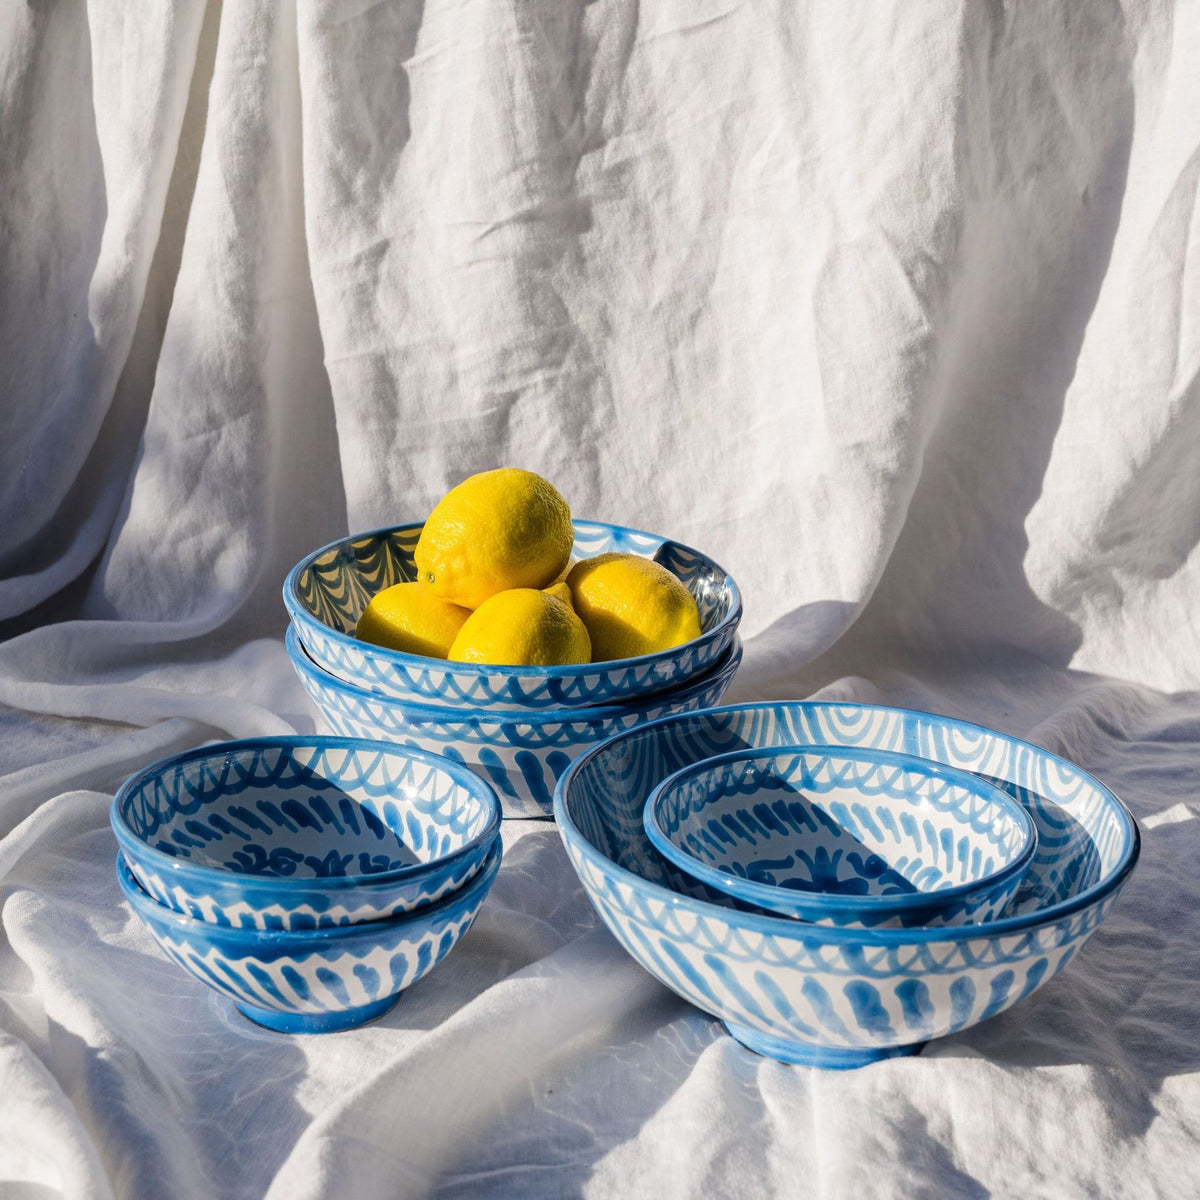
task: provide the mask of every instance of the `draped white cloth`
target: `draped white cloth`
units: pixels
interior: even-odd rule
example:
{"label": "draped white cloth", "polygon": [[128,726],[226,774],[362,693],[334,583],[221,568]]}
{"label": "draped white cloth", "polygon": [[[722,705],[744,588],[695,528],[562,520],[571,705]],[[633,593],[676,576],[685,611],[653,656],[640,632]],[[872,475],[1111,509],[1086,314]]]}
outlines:
{"label": "draped white cloth", "polygon": [[[1050,4],[568,0],[6,0],[0,7],[0,983],[0,1193],[7,1197],[783,1196],[1196,1195],[1200,1190],[1200,551],[1200,5],[1144,1]],[[106,806],[123,776],[156,757],[213,738],[314,728],[315,717],[285,660],[279,586],[290,563],[338,534],[416,518],[467,473],[504,463],[536,469],[558,483],[577,515],[659,531],[707,550],[742,583],[748,655],[730,698],[836,696],[944,711],[1032,738],[1100,775],[1143,821],[1143,861],[1114,914],[1065,973],[1004,1016],[906,1058],[843,1074],[786,1067],[752,1055],[634,965],[599,924],[549,823],[509,823],[505,865],[475,929],[379,1023],[340,1035],[291,1038],[257,1029],[163,958],[119,897]]]}

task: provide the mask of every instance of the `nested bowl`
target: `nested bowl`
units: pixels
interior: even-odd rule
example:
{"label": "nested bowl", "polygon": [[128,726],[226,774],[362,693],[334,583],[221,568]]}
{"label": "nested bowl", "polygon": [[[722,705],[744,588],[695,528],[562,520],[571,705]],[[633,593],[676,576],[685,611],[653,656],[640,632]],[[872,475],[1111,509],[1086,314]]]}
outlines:
{"label": "nested bowl", "polygon": [[466,884],[479,870],[499,832],[500,806],[492,787],[462,765],[422,751],[357,738],[273,737],[216,743],[159,761],[133,775],[118,791],[110,811],[111,825],[138,884],[159,903],[202,921],[239,928],[304,929],[385,919],[436,901]]}
{"label": "nested bowl", "polygon": [[348,1029],[384,1015],[398,1000],[401,993],[434,968],[459,942],[474,921],[498,872],[503,851],[497,836],[481,869],[462,887],[437,902],[389,918],[358,924],[308,930],[263,930],[234,928],[188,917],[156,901],[138,885],[122,852],[117,855],[117,877],[126,899],[168,958],[206,986],[229,998],[247,1018],[270,1029],[291,1033],[321,1033]]}
{"label": "nested bowl", "polygon": [[651,557],[678,577],[697,600],[701,621],[702,635],[680,646],[646,656],[580,666],[508,667],[449,662],[400,652],[357,640],[355,624],[373,595],[389,586],[417,578],[412,555],[424,523],[391,527],[342,539],[314,552],[295,566],[284,581],[284,602],[305,650],[317,666],[340,680],[387,699],[481,710],[553,710],[639,701],[654,693],[672,690],[710,671],[728,655],[743,611],[740,593],[732,577],[708,557],[684,545],[653,534],[598,522],[575,521],[574,559],[615,551]]}
{"label": "nested bowl", "polygon": [[286,637],[287,652],[302,683],[330,728],[339,733],[419,747],[466,763],[494,785],[505,817],[543,817],[551,814],[554,784],[576,755],[613,734],[661,716],[708,707],[718,703],[733,678],[742,657],[741,643],[736,638],[726,655],[711,671],[683,686],[636,703],[555,710],[514,712],[404,702],[378,695],[339,680],[318,666],[306,653],[293,625]]}
{"label": "nested bowl", "polygon": [[853,748],[795,746],[730,752],[680,769],[652,790],[643,812],[646,832],[655,848],[686,874],[747,903],[803,921],[842,926],[925,926],[991,920],[1011,901],[1035,854],[1037,839],[1031,818],[1011,796],[972,774],[893,752]]}
{"label": "nested bowl", "polygon": [[[912,1053],[928,1040],[968,1028],[1017,1004],[1062,971],[1104,920],[1136,865],[1141,843],[1135,822],[1123,804],[1089,774],[1041,748],[984,728],[924,713],[864,705],[809,702],[743,705],[670,717],[616,736],[578,758],[559,781],[554,814],[572,864],[604,922],[631,955],[665,985],[724,1022],[730,1034],[751,1048],[784,1061],[830,1067],[853,1067],[890,1055]],[[740,902],[697,882],[689,891],[649,842],[643,824],[644,801],[659,781],[682,767],[732,750],[797,744],[890,749],[975,773],[1007,791],[1026,809],[1038,830],[1038,849],[1016,896],[997,920],[938,928],[852,928],[810,924],[739,907]]]}

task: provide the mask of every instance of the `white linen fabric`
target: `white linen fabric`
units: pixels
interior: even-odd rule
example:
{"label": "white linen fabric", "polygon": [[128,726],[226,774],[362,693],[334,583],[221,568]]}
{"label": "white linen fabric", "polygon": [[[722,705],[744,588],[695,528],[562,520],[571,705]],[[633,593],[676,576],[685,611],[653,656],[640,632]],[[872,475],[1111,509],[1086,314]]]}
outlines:
{"label": "white linen fabric", "polygon": [[[6,1197],[786,1196],[1193,1196],[1200,1193],[1200,651],[1200,7],[1193,3],[736,3],[731,0],[208,0],[10,0],[0,7],[0,1037],[0,1194]],[[214,738],[315,728],[282,649],[281,578],[303,553],[342,533],[417,518],[467,473],[508,463],[556,481],[578,515],[664,532],[713,554],[743,585],[747,654],[730,699],[831,695],[948,712],[1030,738],[1093,770],[1142,820],[1144,857],[1118,908],[1069,969],[1011,1012],[909,1057],[842,1074],[787,1067],[752,1055],[633,964],[599,924],[549,822],[507,822],[505,863],[478,923],[454,954],[376,1024],[335,1036],[287,1037],[256,1028],[162,958],[119,896],[106,808],[121,777],[158,756]]]}

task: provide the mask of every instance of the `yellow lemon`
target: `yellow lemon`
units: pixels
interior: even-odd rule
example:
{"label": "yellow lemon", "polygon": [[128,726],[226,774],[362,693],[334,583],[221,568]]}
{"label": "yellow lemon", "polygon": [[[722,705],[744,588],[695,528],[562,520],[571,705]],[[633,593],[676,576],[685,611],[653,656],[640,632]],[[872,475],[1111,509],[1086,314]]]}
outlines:
{"label": "yellow lemon", "polygon": [[[570,570],[574,565],[574,560],[569,557],[567,561],[553,581],[553,585],[546,585],[542,590],[549,590],[550,586],[565,583]],[[566,599],[568,603],[570,602],[569,591]]]}
{"label": "yellow lemon", "polygon": [[446,602],[416,582],[405,582],[388,587],[373,597],[357,623],[356,633],[360,640],[408,653],[444,659],[461,627],[471,614],[468,609]]}
{"label": "yellow lemon", "polygon": [[444,600],[473,609],[498,592],[513,589],[541,589],[556,579],[569,560],[573,539],[570,509],[560,493],[540,475],[514,468],[503,468],[473,475],[446,494],[427,519],[413,554],[419,581]]}
{"label": "yellow lemon", "polygon": [[543,589],[544,594],[555,597],[564,603],[573,608],[573,601],[570,590],[565,581],[565,571],[562,578],[557,580],[552,584]]}
{"label": "yellow lemon", "polygon": [[576,563],[567,577],[574,609],[587,627],[591,641],[593,660],[597,662],[643,655],[674,647],[701,635],[699,612],[693,596],[677,577],[655,561],[634,554],[608,553]]}
{"label": "yellow lemon", "polygon": [[563,595],[567,585],[560,584],[547,591],[523,588],[502,591],[485,600],[468,618],[455,639],[448,656],[450,660],[498,665],[547,665],[584,664],[590,661],[591,649],[587,630]]}

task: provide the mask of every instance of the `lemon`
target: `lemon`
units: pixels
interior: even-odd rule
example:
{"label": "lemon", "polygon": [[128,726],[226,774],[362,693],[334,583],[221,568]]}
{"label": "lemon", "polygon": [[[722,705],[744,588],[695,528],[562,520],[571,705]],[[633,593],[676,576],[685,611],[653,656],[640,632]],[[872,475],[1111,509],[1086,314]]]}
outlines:
{"label": "lemon", "polygon": [[597,662],[649,654],[676,646],[701,635],[701,628],[697,604],[688,589],[666,568],[647,558],[632,554],[608,553],[576,563],[567,578],[575,611],[587,627],[591,641],[593,660]]}
{"label": "lemon", "polygon": [[[575,560],[569,557],[567,561],[553,581],[553,584],[545,585],[542,590],[549,590],[551,586],[565,583],[567,577],[571,568],[575,565]],[[569,604],[570,601],[569,592],[565,598]]]}
{"label": "lemon", "polygon": [[442,497],[424,525],[414,553],[419,581],[444,600],[474,609],[496,593],[512,589],[541,589],[556,578],[569,561],[573,540],[570,507],[553,485],[537,474],[515,468],[502,468],[471,476]]}
{"label": "lemon", "polygon": [[460,629],[470,615],[470,611],[441,599],[415,581],[392,585],[372,597],[357,624],[356,632],[359,639],[402,652],[444,659]]}
{"label": "lemon", "polygon": [[451,646],[448,657],[454,661],[503,665],[555,665],[588,663],[591,657],[591,648],[587,630],[569,604],[569,591],[563,583],[547,591],[525,588],[504,590],[488,598],[468,617]]}
{"label": "lemon", "polygon": [[564,603],[573,608],[573,602],[570,590],[565,581],[566,573],[564,570],[561,578],[556,580],[550,585],[543,589],[544,594],[555,597]]}

